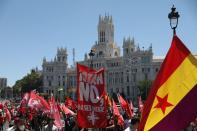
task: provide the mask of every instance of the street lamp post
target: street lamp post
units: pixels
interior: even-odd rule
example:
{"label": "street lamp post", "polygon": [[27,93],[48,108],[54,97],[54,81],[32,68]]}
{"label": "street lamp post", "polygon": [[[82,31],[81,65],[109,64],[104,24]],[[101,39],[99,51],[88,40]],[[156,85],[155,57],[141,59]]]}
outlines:
{"label": "street lamp post", "polygon": [[168,15],[168,19],[169,17],[171,29],[173,29],[173,34],[175,35],[176,34],[176,30],[178,23],[178,19],[180,16],[178,12],[176,12],[176,7],[175,9],[174,4],[172,8],[171,7],[171,11]]}
{"label": "street lamp post", "polygon": [[95,52],[92,48],[89,54],[91,64],[90,62],[90,68],[93,68],[93,57],[95,54]]}
{"label": "street lamp post", "polygon": [[59,87],[58,90],[59,96],[59,100],[60,104],[61,102],[62,96],[61,98],[62,93],[61,92],[63,91],[63,87]]}

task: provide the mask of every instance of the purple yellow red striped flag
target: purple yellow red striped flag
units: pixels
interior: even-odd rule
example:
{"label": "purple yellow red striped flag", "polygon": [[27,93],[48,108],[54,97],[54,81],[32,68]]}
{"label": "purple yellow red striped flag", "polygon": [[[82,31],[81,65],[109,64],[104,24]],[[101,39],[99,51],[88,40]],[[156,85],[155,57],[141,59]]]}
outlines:
{"label": "purple yellow red striped flag", "polygon": [[173,37],[171,46],[164,61],[161,66],[160,70],[153,84],[150,92],[146,102],[145,103],[144,108],[139,126],[137,131],[179,131],[189,125],[189,123],[197,117],[197,60],[190,52],[185,46],[181,40],[175,35]]}

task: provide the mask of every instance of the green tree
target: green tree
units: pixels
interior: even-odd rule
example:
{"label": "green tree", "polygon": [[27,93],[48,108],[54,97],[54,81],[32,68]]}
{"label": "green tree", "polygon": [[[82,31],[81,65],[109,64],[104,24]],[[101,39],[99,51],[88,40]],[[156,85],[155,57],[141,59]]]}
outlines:
{"label": "green tree", "polygon": [[140,81],[138,84],[138,86],[142,100],[146,100],[147,97],[152,84],[152,81],[150,80],[142,80],[144,81]]}
{"label": "green tree", "polygon": [[42,76],[34,70],[31,70],[31,73],[26,75],[27,76],[24,76],[21,80],[17,80],[14,86],[13,87],[13,92],[15,96],[16,94],[16,96],[21,94],[22,93],[28,92],[35,89],[39,91],[40,91],[40,87],[42,86]]}

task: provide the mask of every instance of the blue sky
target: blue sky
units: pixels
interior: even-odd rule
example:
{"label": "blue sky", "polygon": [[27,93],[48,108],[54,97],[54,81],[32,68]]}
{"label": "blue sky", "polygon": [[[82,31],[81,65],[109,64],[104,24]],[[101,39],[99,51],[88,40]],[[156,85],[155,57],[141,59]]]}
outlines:
{"label": "blue sky", "polygon": [[83,60],[84,56],[84,53],[89,52],[90,48],[97,39],[97,32],[98,16],[107,14],[112,15],[115,27],[115,40],[120,47],[122,47],[122,43],[123,37],[134,37],[136,42],[142,47],[148,48],[152,42],[153,48],[154,56],[164,56],[166,53],[170,45],[172,37],[172,31],[170,28],[167,16],[174,3],[181,16],[177,30],[177,34],[191,51],[193,54],[197,54],[197,0],[191,0],[183,1],[179,0],[102,0],[0,0],[0,77],[8,77],[8,85],[13,85],[16,80],[20,79],[30,71],[30,69],[37,66],[41,70],[42,60],[44,56],[49,60],[55,57],[57,47],[67,47],[68,51],[68,62],[70,66],[72,63],[72,48],[75,48],[76,52],[76,60]]}

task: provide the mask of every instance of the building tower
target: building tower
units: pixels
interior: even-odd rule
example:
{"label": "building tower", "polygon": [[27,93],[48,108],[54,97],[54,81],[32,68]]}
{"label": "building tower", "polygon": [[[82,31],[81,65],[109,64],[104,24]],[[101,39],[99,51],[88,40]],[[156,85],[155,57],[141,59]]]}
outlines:
{"label": "building tower", "polygon": [[112,18],[112,16],[101,16],[100,14],[99,19],[98,25],[97,27],[98,37],[98,41],[96,41],[94,45],[93,45],[91,49],[93,49],[95,52],[95,57],[94,55],[93,59],[98,58],[104,58],[119,57],[120,55],[120,49],[116,44],[114,41],[114,26]]}
{"label": "building tower", "polygon": [[65,48],[58,48],[57,51],[57,62],[66,63],[67,61],[67,49]]}
{"label": "building tower", "polygon": [[136,51],[135,50],[135,44],[134,37],[131,41],[130,37],[128,38],[124,38],[123,41],[123,56],[126,57],[130,56],[132,52]]}
{"label": "building tower", "polygon": [[99,16],[98,31],[98,43],[101,44],[113,43],[114,41],[114,26],[112,18],[112,16],[106,16],[105,14],[105,17],[101,16]]}
{"label": "building tower", "polygon": [[73,55],[73,66],[75,67],[76,66],[75,57],[75,49],[74,47],[72,51]]}

